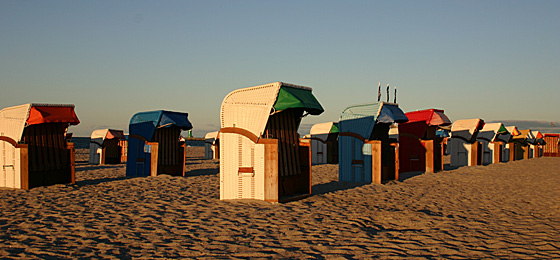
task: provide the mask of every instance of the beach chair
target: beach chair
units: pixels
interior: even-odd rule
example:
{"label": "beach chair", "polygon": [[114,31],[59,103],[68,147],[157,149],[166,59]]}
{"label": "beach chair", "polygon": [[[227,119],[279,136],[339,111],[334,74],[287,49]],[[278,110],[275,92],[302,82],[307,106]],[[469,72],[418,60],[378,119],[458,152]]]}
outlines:
{"label": "beach chair", "polygon": [[532,130],[531,129],[531,134],[534,138],[530,144],[529,143],[530,154],[530,158],[538,158],[543,156],[542,151],[543,153],[542,148],[545,144],[544,137],[540,131]]}
{"label": "beach chair", "polygon": [[474,119],[470,119],[458,120],[453,123],[451,129],[451,135],[449,140],[450,156],[450,166],[454,167],[467,166],[480,165],[482,161],[480,149],[480,144],[477,140],[477,136],[479,132],[484,126],[484,121],[479,118]]}
{"label": "beach chair", "polygon": [[517,149],[516,146],[519,145],[515,142],[513,142],[513,137],[521,134],[516,126],[507,126],[506,129],[509,133],[510,134],[509,136],[505,135],[499,138],[505,142],[503,151],[503,155],[502,158],[504,162],[513,161],[515,161],[516,156],[515,153]]}
{"label": "beach chair", "polygon": [[185,167],[186,149],[185,142],[180,140],[182,130],[188,130],[192,129],[192,125],[188,118],[188,114],[184,113],[161,110],[137,113],[131,118],[129,128],[126,176],[137,177],[150,176],[154,176],[162,174],[167,174],[175,176],[184,176],[185,172]]}
{"label": "beach chair", "polygon": [[543,147],[543,156],[548,157],[560,157],[560,134],[549,133],[545,133],[543,138],[545,143]]}
{"label": "beach chair", "polygon": [[328,122],[326,123],[321,123],[313,125],[310,130],[310,134],[303,138],[310,139],[311,148],[311,152],[312,164],[334,164],[338,163],[338,122]]}
{"label": "beach chair", "polygon": [[205,135],[205,141],[204,145],[205,149],[205,159],[219,159],[219,144],[218,131],[214,131],[216,132],[210,132]]}
{"label": "beach chair", "polygon": [[89,155],[89,164],[117,164],[121,163],[123,158],[122,153],[123,148],[122,145],[122,141],[126,139],[122,130],[108,129],[99,129],[93,131],[91,135]]}
{"label": "beach chair", "polygon": [[339,180],[350,182],[382,183],[391,180],[398,180],[399,167],[398,158],[398,143],[391,142],[389,138],[389,131],[392,124],[407,122],[407,118],[397,104],[385,102],[349,106],[341,114],[339,124]]}
{"label": "beach chair", "polygon": [[[523,130],[519,130],[519,135],[513,136],[512,141],[510,142],[514,144],[514,151],[513,160],[517,160],[528,159],[530,158],[530,149],[529,144],[532,143],[534,138],[531,134],[531,130],[527,129]],[[511,159],[511,154],[510,157]]]}
{"label": "beach chair", "polygon": [[311,162],[310,149],[308,140],[300,140],[297,131],[302,118],[308,114],[318,115],[325,111],[313,95],[311,88],[280,82],[275,82],[269,84],[239,89],[228,94],[224,99],[221,106],[220,155],[220,199],[254,199],[272,202],[282,202],[309,196],[311,192]]}
{"label": "beach chair", "polygon": [[436,133],[441,127],[451,125],[449,118],[445,115],[443,110],[435,109],[424,110],[409,112],[405,114],[410,121],[398,124],[399,144],[399,170],[401,173],[408,172],[415,172],[420,171],[430,173],[443,170],[443,160],[444,152],[443,137],[439,137]]}
{"label": "beach chair", "polygon": [[125,135],[125,139],[120,139],[118,145],[120,148],[121,146],[121,163],[123,162],[127,162],[127,158],[128,144],[128,137],[129,136]]}
{"label": "beach chair", "polygon": [[71,125],[78,125],[79,121],[74,110],[74,105],[48,104],[25,104],[6,108],[0,110],[0,163],[2,167],[0,174],[0,187],[4,187],[25,189],[56,184],[75,183],[75,155],[74,144],[67,142],[65,138],[67,129]]}
{"label": "beach chair", "polygon": [[511,135],[502,123],[487,123],[480,131],[478,135],[477,134],[477,139],[480,143],[480,151],[482,154],[482,164],[485,165],[496,163],[503,162],[503,152],[505,145],[508,142]]}

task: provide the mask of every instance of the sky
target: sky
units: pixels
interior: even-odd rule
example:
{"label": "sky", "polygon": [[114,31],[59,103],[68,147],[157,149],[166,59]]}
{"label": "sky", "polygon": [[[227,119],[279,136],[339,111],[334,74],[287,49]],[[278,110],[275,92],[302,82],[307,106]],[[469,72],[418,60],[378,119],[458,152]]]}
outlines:
{"label": "sky", "polygon": [[94,129],[107,128],[128,130],[129,119],[138,112],[162,109],[189,113],[195,136],[203,137],[206,132],[219,130],[219,113],[222,99],[233,90],[278,81],[311,87],[315,96],[326,110],[322,115],[304,117],[299,133],[306,133],[312,124],[339,120],[340,113],[348,106],[377,101],[378,82],[383,86],[382,100],[386,100],[385,87],[390,84],[393,102],[393,86],[397,87],[397,101],[404,112],[430,108],[442,108],[451,120],[481,118],[488,122],[524,123],[527,127],[546,128],[548,132],[560,132],[560,1],[448,1],[312,1],[213,1],[33,1],[3,0],[0,6],[0,108],[27,103],[73,103],[81,123],[68,129],[76,136],[90,136]]}

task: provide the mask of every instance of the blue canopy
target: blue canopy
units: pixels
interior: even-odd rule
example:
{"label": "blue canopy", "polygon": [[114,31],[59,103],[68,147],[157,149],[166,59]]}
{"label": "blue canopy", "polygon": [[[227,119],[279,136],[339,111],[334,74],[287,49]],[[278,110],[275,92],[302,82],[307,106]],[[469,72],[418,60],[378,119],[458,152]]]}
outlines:
{"label": "blue canopy", "polygon": [[388,124],[397,123],[403,123],[408,121],[407,117],[404,113],[396,104],[392,104],[384,103],[380,110],[376,120],[377,120],[378,123],[390,123]]}
{"label": "blue canopy", "polygon": [[[151,171],[151,153],[150,146],[145,144],[143,141],[133,136],[140,136],[144,138],[149,142],[153,141],[154,136],[156,129],[176,126],[183,130],[187,130],[192,129],[192,125],[188,119],[188,114],[184,113],[159,110],[157,111],[143,112],[135,114],[130,120],[128,144],[127,161],[126,176],[149,176]],[[178,135],[176,141],[180,141]]]}
{"label": "blue canopy", "polygon": [[188,130],[192,129],[192,125],[188,118],[188,113],[175,112],[162,110],[156,110],[158,111],[141,112],[136,114],[131,118],[129,128],[129,133],[131,134],[138,135],[143,137],[150,142],[152,139],[156,129],[164,127],[176,126],[183,130]]}
{"label": "blue canopy", "polygon": [[387,124],[408,122],[408,119],[401,109],[396,104],[384,102],[380,102],[376,103],[364,104],[351,106],[347,108],[341,113],[339,127],[340,132],[352,132],[360,135],[366,139],[370,138],[374,125],[378,123],[383,123]]}
{"label": "blue canopy", "polygon": [[449,131],[448,130],[438,129],[440,130],[436,130],[436,136],[439,137],[443,138],[446,137],[450,137]]}

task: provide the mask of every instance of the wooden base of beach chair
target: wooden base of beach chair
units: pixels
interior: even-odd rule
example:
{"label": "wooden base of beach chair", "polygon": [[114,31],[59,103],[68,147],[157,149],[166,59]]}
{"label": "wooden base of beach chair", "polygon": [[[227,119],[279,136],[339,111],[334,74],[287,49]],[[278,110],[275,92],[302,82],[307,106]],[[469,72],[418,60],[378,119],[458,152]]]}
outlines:
{"label": "wooden base of beach chair", "polygon": [[393,180],[398,180],[399,176],[398,147],[398,143],[392,143],[384,142],[377,140],[370,140],[365,143],[371,145],[371,162],[372,160],[371,172],[372,178],[371,176],[372,183],[382,184],[382,183]]}
{"label": "wooden base of beach chair", "polygon": [[434,140],[421,140],[422,145],[425,150],[425,166],[426,164],[425,171],[427,173],[431,173],[443,170],[443,160],[444,148],[440,141]]}
{"label": "wooden base of beach chair", "polygon": [[56,184],[71,183],[75,183],[75,170],[74,162],[75,158],[74,145],[66,142],[64,135],[67,125],[63,123],[48,123],[46,124],[31,125],[25,128],[22,137],[22,141],[25,145],[21,152],[27,159],[27,167],[22,167],[22,188],[25,189]]}
{"label": "wooden base of beach chair", "polygon": [[491,163],[498,163],[503,161],[502,157],[503,151],[503,144],[500,142],[493,142],[489,144],[493,146],[493,154],[492,159],[493,157],[493,162]]}

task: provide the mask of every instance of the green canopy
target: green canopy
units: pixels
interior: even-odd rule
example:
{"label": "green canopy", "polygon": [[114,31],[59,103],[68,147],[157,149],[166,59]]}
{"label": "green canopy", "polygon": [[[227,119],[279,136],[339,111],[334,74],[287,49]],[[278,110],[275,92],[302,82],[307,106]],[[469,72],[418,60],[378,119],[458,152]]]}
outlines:
{"label": "green canopy", "polygon": [[290,108],[302,108],[310,114],[315,115],[321,114],[324,110],[317,100],[313,95],[310,90],[301,88],[297,88],[286,86],[282,86],[279,91],[277,99],[273,107],[277,111],[281,111]]}
{"label": "green canopy", "polygon": [[333,123],[333,124],[329,133],[339,133],[338,123]]}
{"label": "green canopy", "polygon": [[497,130],[497,134],[509,134],[509,132],[503,124],[502,123],[498,131]]}

